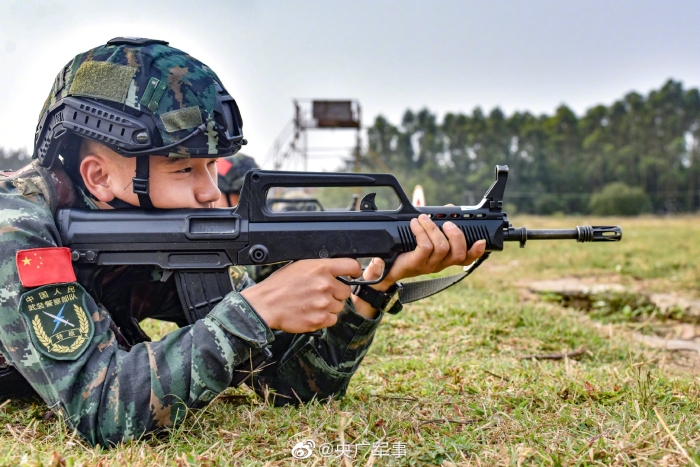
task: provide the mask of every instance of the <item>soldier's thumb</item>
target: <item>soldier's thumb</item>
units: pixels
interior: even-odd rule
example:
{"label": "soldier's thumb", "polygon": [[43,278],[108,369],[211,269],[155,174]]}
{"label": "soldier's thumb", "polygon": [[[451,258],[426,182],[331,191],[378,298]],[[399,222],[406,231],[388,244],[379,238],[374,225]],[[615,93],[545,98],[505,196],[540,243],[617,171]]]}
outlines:
{"label": "soldier's thumb", "polygon": [[371,262],[365,270],[363,277],[364,280],[375,280],[381,277],[382,273],[384,269],[385,265],[384,261],[380,258],[373,258]]}

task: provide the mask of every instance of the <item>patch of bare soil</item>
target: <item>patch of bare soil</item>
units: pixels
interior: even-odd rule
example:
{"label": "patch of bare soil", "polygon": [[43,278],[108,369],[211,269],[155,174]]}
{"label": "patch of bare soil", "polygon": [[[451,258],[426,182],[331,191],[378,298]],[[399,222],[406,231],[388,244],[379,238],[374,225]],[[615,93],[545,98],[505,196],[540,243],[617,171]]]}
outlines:
{"label": "patch of bare soil", "polygon": [[590,278],[574,277],[563,278],[554,280],[534,281],[522,281],[516,284],[518,286],[533,294],[539,295],[549,293],[557,294],[570,299],[576,299],[589,300],[597,295],[605,293],[633,293],[643,295],[661,311],[666,312],[670,310],[679,310],[686,316],[700,318],[700,299],[678,293],[646,293],[644,281],[624,285],[619,282],[619,276],[612,276],[608,278],[594,277]]}
{"label": "patch of bare soil", "polygon": [[[671,353],[663,356],[664,363],[695,372],[700,371],[700,299],[679,293],[648,293],[643,281],[621,284],[617,275],[609,278],[600,278],[570,277],[553,280],[537,281],[522,281],[517,284],[520,288],[522,298],[528,300],[541,300],[546,295],[561,297],[561,301],[565,306],[586,311],[591,310],[596,302],[605,297],[633,294],[649,304],[655,310],[648,319],[642,319],[643,327],[648,331],[643,334],[635,331],[631,331],[631,337],[648,348],[667,351]],[[663,316],[662,320],[653,318],[657,316]]]}
{"label": "patch of bare soil", "polygon": [[557,293],[564,296],[579,296],[583,297],[606,292],[623,292],[628,289],[617,281],[618,276],[612,276],[608,279],[598,277],[590,278],[572,277],[550,280],[523,282],[519,283],[520,286],[528,288],[531,292],[538,293]]}

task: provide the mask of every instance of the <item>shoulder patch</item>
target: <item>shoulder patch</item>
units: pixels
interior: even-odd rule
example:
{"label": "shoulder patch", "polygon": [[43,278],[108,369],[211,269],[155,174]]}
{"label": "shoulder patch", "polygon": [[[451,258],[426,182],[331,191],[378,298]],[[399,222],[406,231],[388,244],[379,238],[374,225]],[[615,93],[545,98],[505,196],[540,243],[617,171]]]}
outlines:
{"label": "shoulder patch", "polygon": [[49,285],[32,290],[22,295],[20,299],[20,313],[25,320],[33,343],[39,352],[48,357],[58,360],[75,360],[80,357],[88,346],[94,334],[94,324],[86,309],[85,298],[86,292],[78,283],[71,284]]}

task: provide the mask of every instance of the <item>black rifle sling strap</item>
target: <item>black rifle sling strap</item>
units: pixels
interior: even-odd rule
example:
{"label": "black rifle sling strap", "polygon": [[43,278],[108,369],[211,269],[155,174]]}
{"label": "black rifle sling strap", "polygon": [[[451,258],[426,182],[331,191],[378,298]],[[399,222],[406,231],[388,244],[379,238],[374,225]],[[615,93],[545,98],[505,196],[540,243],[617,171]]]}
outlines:
{"label": "black rifle sling strap", "polygon": [[403,283],[399,293],[399,301],[404,304],[423,299],[438,293],[446,289],[459,282],[468,276],[485,261],[489,257],[490,253],[485,253],[471,265],[464,267],[464,272],[450,276],[413,282]]}
{"label": "black rifle sling strap", "polygon": [[233,290],[232,280],[227,268],[222,270],[198,270],[176,271],[174,275],[180,300],[186,317],[189,324],[193,324],[198,320],[204,318],[216,304],[220,302],[225,296]]}

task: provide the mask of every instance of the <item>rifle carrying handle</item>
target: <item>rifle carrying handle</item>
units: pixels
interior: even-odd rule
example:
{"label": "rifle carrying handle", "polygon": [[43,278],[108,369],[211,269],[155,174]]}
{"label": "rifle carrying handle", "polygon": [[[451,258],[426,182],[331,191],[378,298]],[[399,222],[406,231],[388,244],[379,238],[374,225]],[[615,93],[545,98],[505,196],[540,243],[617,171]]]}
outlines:
{"label": "rifle carrying handle", "polygon": [[374,187],[389,187],[393,189],[400,201],[400,207],[396,214],[414,214],[418,213],[398,181],[392,174],[305,173],[276,171],[267,171],[255,169],[246,173],[239,200],[239,206],[243,206],[248,202],[251,222],[257,222],[274,221],[275,217],[279,217],[281,213],[273,213],[267,207],[266,199],[268,191],[275,187],[357,187],[361,186]]}

